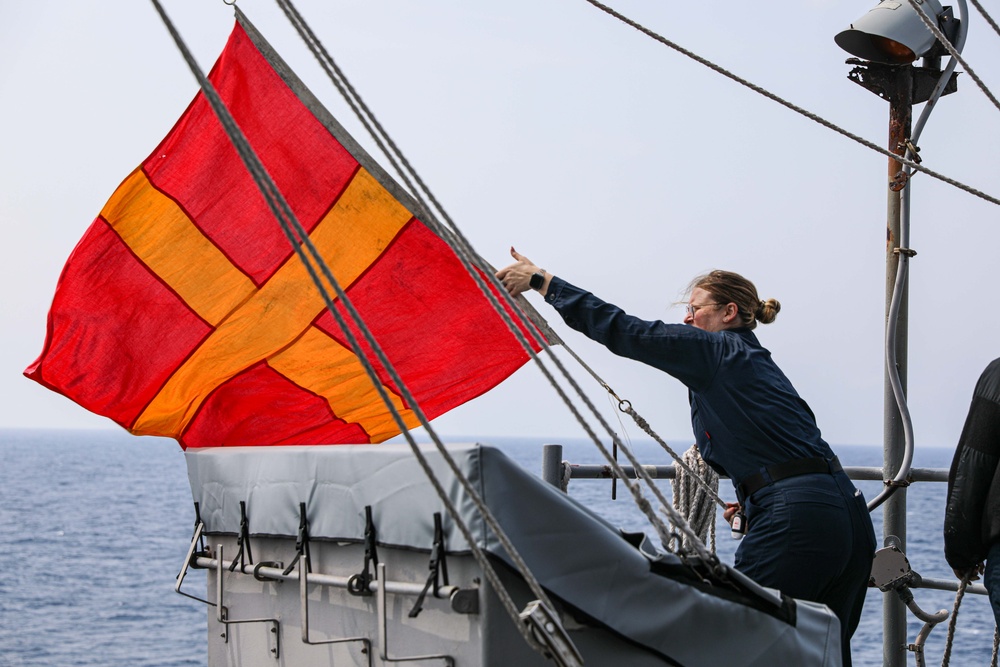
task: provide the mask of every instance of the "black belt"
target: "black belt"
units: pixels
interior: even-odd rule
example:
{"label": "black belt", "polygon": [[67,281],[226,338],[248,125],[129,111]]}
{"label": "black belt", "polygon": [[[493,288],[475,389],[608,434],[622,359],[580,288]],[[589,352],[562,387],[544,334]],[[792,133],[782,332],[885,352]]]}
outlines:
{"label": "black belt", "polygon": [[757,491],[777,481],[794,476],[817,473],[827,473],[832,474],[843,470],[838,458],[835,456],[830,460],[820,457],[795,460],[767,467],[763,472],[753,474],[743,479],[737,487],[737,494],[740,501],[750,496]]}

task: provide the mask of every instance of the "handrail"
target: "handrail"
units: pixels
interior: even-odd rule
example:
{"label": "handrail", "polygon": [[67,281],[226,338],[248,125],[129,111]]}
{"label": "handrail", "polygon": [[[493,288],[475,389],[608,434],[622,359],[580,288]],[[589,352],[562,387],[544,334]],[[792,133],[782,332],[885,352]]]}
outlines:
{"label": "handrail", "polygon": [[[598,464],[576,464],[562,460],[561,445],[544,445],[542,477],[545,482],[562,489],[563,475],[568,475],[569,479],[612,479],[614,474],[610,465]],[[906,482],[947,482],[949,470],[942,468],[911,468],[906,478]],[[884,471],[882,467],[866,466],[844,466],[844,470],[852,480],[867,481],[884,481]],[[922,588],[946,591],[958,591],[959,582],[945,579],[927,578],[919,576],[909,584],[913,588]],[[643,470],[653,479],[676,479],[676,469],[674,465],[643,465]],[[982,584],[969,584],[965,591],[969,593],[986,595],[987,591]],[[635,469],[631,466],[623,466],[622,469],[629,478],[635,478]],[[723,475],[719,478],[728,478]]]}
{"label": "handrail", "polygon": [[[609,479],[614,476],[610,465],[602,464],[577,464],[569,463],[571,478],[586,479]],[[947,482],[948,470],[941,468],[911,468],[908,482]],[[844,470],[852,480],[871,481],[882,481],[884,477],[883,467],[861,466],[844,466]],[[651,465],[642,467],[652,478],[674,479],[676,475],[676,469],[674,465]],[[621,466],[630,478],[635,478],[635,469],[631,466]],[[720,479],[729,479],[725,475],[721,475]]]}

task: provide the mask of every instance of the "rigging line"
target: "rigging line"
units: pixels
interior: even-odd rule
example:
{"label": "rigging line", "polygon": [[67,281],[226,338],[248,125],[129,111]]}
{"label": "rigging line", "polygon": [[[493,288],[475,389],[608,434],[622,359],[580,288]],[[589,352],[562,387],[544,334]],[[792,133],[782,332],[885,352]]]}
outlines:
{"label": "rigging line", "polygon": [[[275,0],[337,89],[406,185],[410,194],[416,199],[420,209],[418,217],[443,237],[453,248],[456,244],[454,231],[441,223],[424,197],[429,197],[442,216],[448,218],[442,208],[412,165],[357,91],[291,0]],[[561,340],[544,319],[527,300],[523,299],[519,301],[522,310],[526,310],[533,324],[541,329],[550,343],[562,344]],[[496,273],[496,269],[488,264],[474,249],[471,253],[471,263],[488,274]]]}
{"label": "rigging line", "polygon": [[970,0],[983,17],[998,35],[1000,35],[1000,27],[986,11],[981,5],[978,0]]}
{"label": "rigging line", "polygon": [[878,153],[896,160],[920,172],[994,204],[1000,205],[1000,199],[983,192],[907,159],[901,157],[878,145],[848,131],[817,115],[793,104],[775,94],[740,77],[669,40],[596,0],[584,0],[590,4],[657,41],[718,73],[783,106]]}
{"label": "rigging line", "polygon": [[925,25],[935,37],[945,48],[952,57],[965,68],[965,72],[973,79],[982,91],[994,105],[1000,110],[1000,103],[985,84],[966,61],[961,56],[959,52],[930,17],[929,17],[924,9],[917,0],[909,0],[910,4],[918,14]]}
{"label": "rigging line", "polygon": [[[433,199],[439,211],[444,212],[422,179],[351,83],[305,19],[290,0],[276,0],[287,17],[337,89],[406,185],[410,194],[416,199],[420,209],[417,217],[430,226],[447,241],[452,248],[456,245],[454,232],[440,222],[424,198],[424,194]],[[542,330],[551,343],[562,344],[561,339],[527,300],[523,299],[519,301],[522,310],[527,311],[532,322]],[[490,275],[497,271],[473,250],[471,263]],[[470,266],[463,261],[468,271]],[[410,179],[417,180],[416,186]]]}
{"label": "rigging line", "polygon": [[953,642],[959,609],[967,588],[970,582],[970,575],[965,575],[961,580],[957,590],[952,612],[949,622],[946,637],[946,641],[942,661],[942,667],[949,667]]}
{"label": "rigging line", "polygon": [[[289,225],[293,224],[304,244],[315,254],[315,250],[304,231],[264,168],[212,85],[203,73],[160,4],[158,0],[151,0],[189,66],[248,170],[254,178],[300,259],[302,260],[338,323],[382,398],[389,407],[394,419],[404,433],[419,463],[467,541],[470,548],[508,613],[529,645],[535,646],[530,630],[521,622],[519,613],[492,566],[476,542],[412,437],[398,412],[392,404],[371,365],[361,352],[360,345],[336,308],[301,248],[295,241],[295,235]],[[421,421],[434,436],[436,442],[471,498],[480,505],[482,501],[443,449],[419,408],[386,359],[383,354],[380,359]],[[327,278],[352,316],[356,317],[356,313],[340,287],[320,258],[320,264],[327,274]],[[553,608],[545,593],[525,568],[521,573],[542,602]],[[376,352],[382,353],[363,321],[356,319],[356,323]],[[515,562],[522,561],[507,540],[508,553]],[[480,513],[489,524],[492,517],[487,508],[481,506]],[[492,527],[503,545],[505,537],[493,520]]]}
{"label": "rigging line", "polygon": [[[438,224],[440,229],[455,242],[452,245],[470,273],[496,310],[500,313],[508,327],[516,336],[526,351],[535,361],[602,452],[608,460],[615,472],[622,477],[625,484],[635,497],[639,490],[630,485],[614,458],[606,449],[576,410],[569,399],[563,392],[540,359],[535,355],[533,349],[525,342],[520,332],[510,321],[505,310],[501,308],[491,292],[487,290],[478,273],[470,269],[470,263],[482,267],[484,263],[432,193],[368,107],[326,50],[300,14],[295,9],[290,0],[277,0],[284,9],[287,4],[286,16],[292,13],[296,16],[294,22],[307,45],[319,61],[329,60],[329,67],[323,67],[334,80],[333,70],[343,80],[343,86],[335,84],[343,96],[347,88],[355,98],[357,105],[348,100],[353,110],[360,116],[359,107],[368,115],[372,126],[376,127],[421,188],[446,220],[453,232],[448,235],[448,229]],[[553,362],[573,386],[613,439],[615,438],[613,431],[600,415],[555,356],[549,351]],[[635,469],[642,471],[642,476],[669,514],[670,506],[652,480],[632,454],[629,448],[621,447]],[[650,510],[647,515],[664,542],[668,541],[665,528],[658,524],[658,518]],[[514,307],[514,302],[494,277],[492,271],[485,271],[494,282],[494,286],[507,301],[508,305]],[[527,301],[522,299],[519,303],[522,307],[513,309],[520,317]],[[642,509],[647,503],[640,495],[635,501]],[[546,348],[546,340],[541,340],[532,332],[535,341]],[[676,517],[673,522],[675,526],[680,525],[690,531],[690,527],[684,522],[679,524]],[[544,320],[534,309],[530,309],[543,324]],[[363,124],[372,132],[368,123],[361,117]],[[531,331],[531,327],[522,319],[525,328]],[[385,153],[385,149],[379,141],[380,147]],[[309,37],[304,36],[303,32],[308,33]],[[399,170],[394,160],[393,165]]]}
{"label": "rigging line", "polygon": [[[332,57],[290,0],[276,0],[277,3],[344,99],[405,183],[409,191],[417,200],[423,210],[427,211],[427,204],[422,198],[420,190],[414,187],[406,171],[396,162],[396,155],[400,154],[391,140],[378,123]],[[383,142],[384,138],[392,146],[390,151]],[[369,124],[370,120],[376,125],[375,129]]]}
{"label": "rigging line", "polygon": [[[453,238],[453,232],[440,223],[423,199],[424,192],[431,198],[439,211],[443,212],[442,208],[414,168],[347,78],[318,37],[295,7],[291,0],[276,0],[301,37],[357,117],[408,187],[410,192],[419,203],[427,219],[423,221],[434,226],[436,231],[448,238]],[[484,271],[492,273],[496,270],[487,264],[478,254],[472,251],[474,264]],[[418,188],[411,182],[410,177],[417,181]],[[527,301],[523,301],[522,305],[530,306]]]}
{"label": "rigging line", "polygon": [[629,401],[621,399],[615,393],[597,374],[590,366],[571,349],[564,345],[565,348],[578,363],[619,402],[618,409],[630,415],[638,426],[658,443],[674,460],[678,464],[708,492],[719,506],[725,508],[726,504],[715,489],[684,461],[683,457],[671,448],[666,441],[659,436],[642,416],[634,409]]}
{"label": "rigging line", "polygon": [[[550,608],[554,608],[530,570],[482,499],[459,468],[432,427],[416,401],[353,305],[297,220],[285,204],[290,223],[296,226],[305,246],[372,349],[399,389],[401,395],[427,431],[443,458],[476,506],[480,514],[496,536],[536,597]],[[389,409],[400,430],[405,436],[428,478],[432,483],[451,513],[457,524],[463,523],[456,509],[446,499],[445,492],[417,446],[408,428],[389,399],[380,380],[352,334],[334,307],[333,303],[321,282],[314,278],[330,309],[366,370],[374,386]],[[499,597],[507,595],[494,571],[487,565],[485,557],[481,555],[480,565],[487,574]],[[518,623],[519,615],[511,599],[506,606],[514,621]],[[242,13],[237,11],[241,22],[253,29],[253,33],[259,34]],[[473,552],[476,548],[469,532],[463,532]],[[315,275],[308,261],[303,259],[311,274]],[[524,637],[530,643],[529,635],[525,630]]]}
{"label": "rigging line", "polygon": [[[296,24],[301,22],[312,38],[304,40],[315,56],[322,61],[323,53],[330,61],[331,69],[336,70],[345,83],[346,87],[337,86],[343,96],[344,88],[349,87],[361,106],[371,118],[372,124],[377,126],[397,153],[400,159],[451,227],[452,234],[444,234],[451,237],[454,242],[452,246],[470,274],[526,351],[539,367],[601,451],[632,493],[638,506],[642,509],[657,530],[665,546],[671,538],[666,529],[648,506],[648,501],[642,498],[637,485],[630,485],[623,471],[595,434],[557,383],[520,331],[513,323],[505,309],[501,308],[492,291],[488,289],[477,271],[471,270],[471,266],[485,266],[483,262],[431,192],[382,127],[354,89],[346,83],[346,77],[332,61],[325,49],[321,55],[316,45],[322,46],[303,19],[291,5],[290,0],[278,0],[279,4],[286,2],[297,16]],[[514,307],[515,302],[495,278],[492,271],[484,270],[495,288],[518,315],[525,327],[542,347],[548,349],[547,342],[539,339],[538,335],[524,318],[522,308]],[[613,431],[555,356],[550,353],[550,357],[604,427],[612,438],[615,438]],[[669,515],[672,508],[653,481],[627,448],[621,447],[635,468],[641,472],[642,476]],[[678,516],[674,524],[694,536],[693,532],[682,517]],[[718,562],[702,544],[703,557],[711,555],[710,562]],[[352,109],[358,114],[358,108],[352,105]]]}
{"label": "rigging line", "polygon": [[[423,193],[430,192],[405,156],[354,87],[302,15],[290,0],[275,0],[347,103],[399,175],[405,182],[410,192],[418,201],[429,222],[440,224],[431,212],[427,203],[423,198]],[[418,181],[419,188],[410,180],[411,176]]]}

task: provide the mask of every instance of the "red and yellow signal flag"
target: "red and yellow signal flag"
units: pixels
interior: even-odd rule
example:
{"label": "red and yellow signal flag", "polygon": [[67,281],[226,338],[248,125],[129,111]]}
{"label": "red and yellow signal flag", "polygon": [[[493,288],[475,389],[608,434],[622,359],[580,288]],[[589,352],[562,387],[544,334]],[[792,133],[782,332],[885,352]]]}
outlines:
{"label": "red and yellow signal flag", "polygon": [[[59,280],[49,316],[44,350],[24,375],[138,434],[174,437],[182,447],[378,443],[400,431],[201,92],[158,147],[118,188],[73,251]],[[492,389],[529,359],[527,354],[450,247],[431,227],[415,217],[413,200],[371,159],[304,87],[249,24],[238,23],[209,78],[308,234],[428,420]],[[420,424],[383,367],[375,361],[380,380],[409,428]]]}

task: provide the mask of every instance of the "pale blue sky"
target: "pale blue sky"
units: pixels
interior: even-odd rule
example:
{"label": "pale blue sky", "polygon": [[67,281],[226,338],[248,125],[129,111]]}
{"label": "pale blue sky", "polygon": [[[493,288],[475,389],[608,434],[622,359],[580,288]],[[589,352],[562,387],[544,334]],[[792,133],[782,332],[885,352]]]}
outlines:
{"label": "pale blue sky", "polygon": [[[886,159],[725,79],[578,0],[510,1],[502,3],[299,0],[299,9],[476,249],[489,261],[502,267],[511,244],[545,267],[644,317],[680,321],[682,309],[672,306],[692,276],[716,267],[739,271],[756,282],[763,298],[779,298],[784,308],[774,324],[759,329],[759,337],[813,408],[830,443],[879,444],[882,437],[883,387],[882,359]],[[5,91],[0,153],[4,343],[0,352],[0,427],[114,427],[20,375],[43,347],[46,313],[62,266],[77,241],[122,179],[148,155],[196,93],[196,84],[150,4],[133,0],[7,3],[0,29],[0,86]],[[995,248],[1000,240],[1000,208],[923,175],[914,179],[909,384],[917,445],[954,446],[979,372],[1000,350]],[[676,43],[877,144],[886,142],[888,104],[845,78],[850,68],[832,37],[875,3],[822,0],[768,3],[659,3],[619,0],[613,6]],[[942,100],[923,133],[920,153],[929,167],[996,196],[1000,113],[964,75],[958,93]],[[583,432],[535,367],[526,367],[493,392],[437,420],[442,435],[581,437]],[[574,350],[670,440],[690,439],[686,394],[681,384],[658,372],[616,357],[565,328],[539,298],[532,298]],[[244,11],[328,107],[366,147],[371,145],[273,1],[239,0]],[[232,28],[231,10],[219,0],[163,0],[205,71],[211,66]],[[975,15],[964,56],[994,90],[1000,90],[1000,39]],[[618,422],[599,389],[584,378],[609,421]]]}

